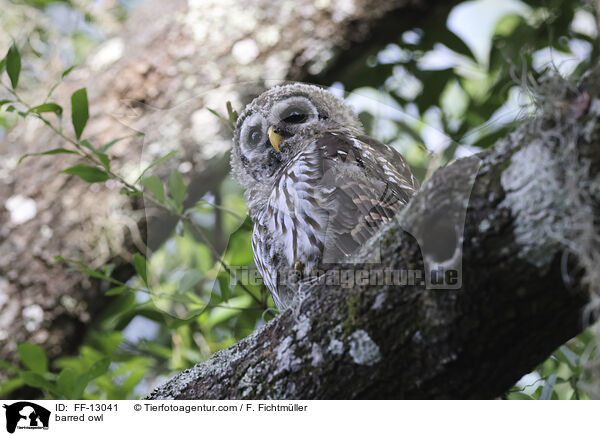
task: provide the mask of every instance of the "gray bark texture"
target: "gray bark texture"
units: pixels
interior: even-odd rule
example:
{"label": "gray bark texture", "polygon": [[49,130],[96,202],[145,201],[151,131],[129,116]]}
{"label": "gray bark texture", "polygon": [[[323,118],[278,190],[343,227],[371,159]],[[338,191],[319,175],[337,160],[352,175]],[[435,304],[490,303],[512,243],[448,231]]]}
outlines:
{"label": "gray bark texture", "polygon": [[[230,399],[483,398],[497,398],[562,344],[581,331],[589,317],[583,318],[591,287],[597,287],[598,222],[600,202],[600,118],[600,70],[596,69],[576,87],[563,80],[551,77],[541,86],[538,112],[488,152],[455,162],[432,175],[393,224],[382,230],[377,243],[368,244],[357,260],[380,248],[384,267],[396,270],[421,270],[423,278],[432,265],[462,266],[461,287],[453,290],[427,289],[420,283],[397,285],[313,286],[304,300],[294,309],[289,309],[249,337],[180,374],[151,393],[148,399]],[[454,225],[461,222],[460,211],[465,209],[464,226]],[[367,270],[382,266],[365,264],[358,267]]]}
{"label": "gray bark texture", "polygon": [[[55,94],[55,100],[69,112],[69,95],[81,86],[87,88],[92,113],[84,134],[95,146],[135,132],[144,132],[146,136],[123,141],[112,147],[113,169],[133,181],[141,167],[173,150],[182,150],[170,163],[187,168],[186,177],[191,186],[186,201],[189,205],[216,188],[228,172],[229,133],[206,108],[222,111],[228,99],[239,109],[258,91],[283,80],[317,80],[327,72],[361,61],[372,45],[394,40],[403,31],[428,21],[426,12],[444,16],[455,2],[354,0],[352,7],[338,8],[338,2],[286,1],[147,1],[134,12],[119,34],[102,45],[84,65],[74,71]],[[98,268],[113,262],[117,279],[126,280],[133,275],[132,253],[155,249],[172,232],[175,220],[120,194],[113,182],[92,185],[57,172],[76,163],[72,159],[49,157],[28,159],[17,166],[18,156],[64,146],[63,141],[34,119],[9,133],[0,145],[0,223],[0,359],[15,361],[17,342],[28,341],[43,345],[51,359],[77,350],[87,329],[111,300],[103,296],[106,285],[65,269],[65,265],[52,260],[56,255],[76,259]],[[5,204],[23,203],[35,205],[35,215],[22,223]],[[170,170],[162,165],[154,174],[164,177]]]}

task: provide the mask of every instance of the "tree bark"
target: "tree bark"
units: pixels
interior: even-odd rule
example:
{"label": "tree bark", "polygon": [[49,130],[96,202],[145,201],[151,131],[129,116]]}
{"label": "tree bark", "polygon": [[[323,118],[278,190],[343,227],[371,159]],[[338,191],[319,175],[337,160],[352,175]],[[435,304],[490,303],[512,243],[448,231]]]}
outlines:
{"label": "tree bark", "polygon": [[[317,8],[312,1],[195,2],[150,0],[133,13],[120,34],[103,44],[85,65],[72,72],[67,83],[57,89],[55,101],[63,105],[74,90],[87,86],[92,114],[84,135],[96,146],[135,132],[145,132],[145,137],[123,141],[111,148],[114,169],[130,179],[146,164],[176,148],[184,151],[155,171],[164,177],[171,165],[192,164],[185,176],[191,187],[186,203],[191,204],[218,185],[228,172],[229,134],[206,108],[222,111],[228,99],[238,108],[263,89],[286,79],[305,80],[359,61],[352,54],[365,52],[372,42],[393,41],[402,31],[428,22],[431,11],[444,18],[455,2],[355,0],[350,8],[338,8],[338,2],[324,2]],[[78,162],[54,157],[31,158],[16,166],[20,155],[64,146],[61,140],[39,123],[31,121],[9,133],[0,146],[1,158],[0,219],[3,223],[0,238],[0,359],[15,361],[17,342],[28,341],[44,345],[51,359],[77,350],[86,329],[111,300],[103,296],[107,284],[65,270],[65,266],[53,260],[56,255],[77,259],[94,267],[115,264],[115,277],[123,281],[132,276],[131,257],[134,251],[157,248],[171,232],[176,221],[121,195],[114,183],[89,185],[72,176],[58,175],[59,171]],[[34,207],[34,215],[22,223],[6,204]]]}
{"label": "tree bark", "polygon": [[[382,264],[347,265],[351,268],[372,271],[382,269],[417,272],[415,282],[399,285],[355,284],[351,287],[316,285],[296,308],[288,310],[249,337],[180,374],[150,394],[149,399],[245,399],[458,398],[494,398],[506,392],[519,378],[536,366],[557,347],[581,331],[590,317],[582,318],[592,288],[597,288],[598,223],[600,202],[600,129],[597,122],[600,116],[599,69],[594,70],[576,89],[564,80],[548,80],[537,116],[528,120],[490,151],[458,161],[434,173],[392,225],[385,228],[356,258],[361,261],[380,248]],[[459,271],[458,289],[437,289],[425,280],[438,267]]]}

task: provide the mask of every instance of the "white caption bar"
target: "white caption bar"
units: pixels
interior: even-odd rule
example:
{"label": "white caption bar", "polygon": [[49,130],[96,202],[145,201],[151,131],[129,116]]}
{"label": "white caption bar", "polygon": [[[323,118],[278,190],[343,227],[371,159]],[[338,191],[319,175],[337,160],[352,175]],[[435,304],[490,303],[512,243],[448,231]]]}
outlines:
{"label": "white caption bar", "polygon": [[38,435],[120,435],[135,430],[140,436],[153,435],[195,434],[228,435],[268,434],[313,436],[322,434],[365,435],[392,434],[405,435],[497,435],[534,433],[547,435],[583,434],[596,427],[592,420],[598,407],[596,401],[549,402],[535,401],[272,401],[137,401],[0,401],[4,406],[0,426],[0,434],[14,434],[19,436]]}

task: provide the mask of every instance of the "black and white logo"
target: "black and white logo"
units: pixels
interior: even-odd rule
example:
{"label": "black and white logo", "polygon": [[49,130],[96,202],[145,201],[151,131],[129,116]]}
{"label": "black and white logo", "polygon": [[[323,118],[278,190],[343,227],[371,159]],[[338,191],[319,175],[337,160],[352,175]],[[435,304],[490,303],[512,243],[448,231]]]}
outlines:
{"label": "black and white logo", "polygon": [[6,428],[9,433],[14,433],[16,429],[48,429],[50,415],[50,411],[34,403],[25,401],[21,401],[8,405],[4,405],[6,416]]}

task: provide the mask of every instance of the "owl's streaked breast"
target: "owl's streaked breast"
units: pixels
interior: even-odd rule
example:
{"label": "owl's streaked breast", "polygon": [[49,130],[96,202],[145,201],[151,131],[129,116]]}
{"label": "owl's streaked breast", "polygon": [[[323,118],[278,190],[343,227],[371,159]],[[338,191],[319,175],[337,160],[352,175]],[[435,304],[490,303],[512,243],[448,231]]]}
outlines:
{"label": "owl's streaked breast", "polygon": [[[325,241],[327,224],[331,203],[329,199],[332,189],[321,184],[320,158],[313,142],[311,147],[298,155],[287,164],[276,176],[274,188],[266,203],[266,208],[255,217],[255,225],[253,235],[253,244],[255,261],[259,270],[264,270],[263,277],[268,275],[267,282],[274,282],[278,271],[298,269],[298,265],[302,264],[303,270],[311,270],[317,267],[320,261]],[[264,234],[271,235],[271,244],[262,239]],[[262,259],[270,259],[270,269],[263,264]],[[267,283],[268,288],[274,289]]]}
{"label": "owl's streaked breast", "polygon": [[256,264],[279,307],[286,307],[295,293],[294,284],[281,283],[289,271],[300,271],[306,274],[320,268],[324,264],[341,263],[372,235],[382,223],[390,220],[406,203],[417,187],[417,183],[400,155],[387,146],[367,137],[359,137],[342,131],[328,131],[309,139],[302,151],[278,172],[274,180],[274,185],[264,208],[254,218],[253,247]]}

